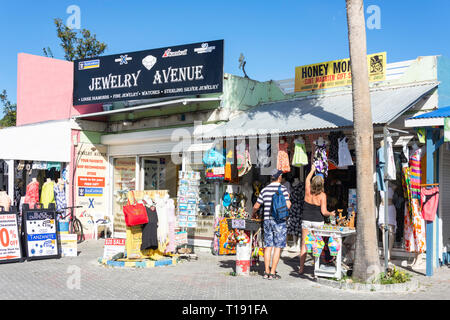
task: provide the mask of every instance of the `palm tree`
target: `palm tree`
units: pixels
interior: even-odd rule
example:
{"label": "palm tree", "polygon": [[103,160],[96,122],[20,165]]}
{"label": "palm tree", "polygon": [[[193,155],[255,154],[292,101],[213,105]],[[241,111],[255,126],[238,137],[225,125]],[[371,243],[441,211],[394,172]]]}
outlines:
{"label": "palm tree", "polygon": [[381,270],[378,255],[378,244],[376,230],[373,177],[373,129],[369,85],[366,42],[364,7],[363,0],[346,0],[349,44],[352,75],[352,91],[354,131],[355,139],[357,179],[357,222],[356,249],[353,273],[354,278],[366,281],[379,274]]}

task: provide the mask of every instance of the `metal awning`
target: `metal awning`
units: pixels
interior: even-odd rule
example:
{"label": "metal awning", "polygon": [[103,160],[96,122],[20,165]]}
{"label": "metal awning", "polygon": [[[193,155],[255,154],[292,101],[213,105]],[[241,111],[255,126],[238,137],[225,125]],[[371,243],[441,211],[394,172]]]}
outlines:
{"label": "metal awning", "polygon": [[146,104],[113,110],[99,112],[79,115],[71,117],[74,119],[79,119],[97,117],[101,117],[123,113],[135,112],[136,111],[142,111],[150,108],[161,107],[180,104],[186,105],[192,103],[206,102],[217,101],[221,101],[221,97],[212,97],[210,98],[187,98],[165,101],[161,101],[153,103]]}
{"label": "metal awning", "polygon": [[[211,139],[219,137],[228,137],[251,136],[273,134],[305,133],[313,131],[353,127],[353,108],[351,91],[342,93],[319,95],[284,101],[262,104],[243,113],[204,135],[203,139]],[[378,125],[390,123],[396,119],[415,104],[422,97],[438,86],[438,82],[427,82],[424,83],[393,87],[377,88],[371,89],[371,99],[373,124]]]}
{"label": "metal awning", "polygon": [[450,117],[450,106],[448,107],[443,107],[431,112],[425,113],[405,120],[405,127],[416,127],[439,126],[444,126],[444,118]]}
{"label": "metal awning", "polygon": [[63,121],[50,121],[43,123],[33,124],[7,128],[0,130],[0,139],[1,143],[0,154],[0,159],[15,160],[47,161],[56,162],[70,162],[71,150],[71,123],[68,119]]}

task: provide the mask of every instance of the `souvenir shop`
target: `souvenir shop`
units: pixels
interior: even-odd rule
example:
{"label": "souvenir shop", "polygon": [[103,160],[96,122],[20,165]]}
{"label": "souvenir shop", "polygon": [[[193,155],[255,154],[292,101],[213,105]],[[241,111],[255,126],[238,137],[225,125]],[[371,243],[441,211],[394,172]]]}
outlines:
{"label": "souvenir shop", "polygon": [[[358,217],[358,209],[356,201],[356,173],[353,130],[351,126],[352,105],[350,91],[336,94],[270,103],[254,108],[203,136],[205,142],[225,140],[223,144],[214,142],[212,147],[202,158],[203,170],[207,181],[217,189],[220,207],[216,212],[214,251],[218,254],[233,254],[236,242],[236,234],[229,230],[227,218],[251,218],[252,207],[261,189],[270,182],[270,172],[275,167],[283,171],[283,183],[290,191],[293,204],[288,221],[288,251],[300,252],[301,219],[304,194],[304,180],[310,169],[311,162],[315,163],[316,173],[324,176],[328,211],[336,211],[336,221],[324,221],[340,226],[355,228]],[[415,129],[405,129],[404,121],[408,116],[407,111],[411,114],[433,102],[435,83],[421,85],[379,89],[371,92],[372,108],[379,111],[373,114],[374,134],[374,183],[377,225],[380,257],[387,256],[387,262],[392,257],[404,260],[418,268],[423,267],[421,254],[425,249],[424,220],[419,210],[414,210],[420,203],[412,195],[420,183],[414,177],[411,192],[411,173],[416,174],[417,168],[424,165],[423,157],[419,160],[418,156],[423,148]],[[345,238],[341,249],[345,263],[352,264],[354,257],[355,235]],[[382,131],[389,126],[391,132],[385,136]],[[383,201],[388,186],[388,200]],[[390,249],[390,256],[384,251],[384,247]],[[388,227],[384,227],[386,218]]]}
{"label": "souvenir shop", "polygon": [[[270,181],[270,174],[274,167],[284,172],[282,184],[286,186],[290,194],[292,205],[288,222],[288,242],[290,246],[289,250],[300,251],[300,244],[302,213],[304,194],[304,179],[310,170],[312,159],[316,168],[316,174],[321,174],[325,179],[325,190],[328,196],[328,210],[339,210],[342,223],[350,220],[356,207],[356,180],[352,140],[350,134],[343,131],[336,131],[322,134],[300,134],[292,133],[281,137],[277,135],[254,138],[246,138],[228,139],[223,143],[212,144],[211,148],[204,153],[200,164],[189,168],[200,171],[204,185],[213,187],[220,195],[216,212],[213,247],[213,252],[220,255],[236,253],[236,244],[250,241],[249,232],[244,233],[231,228],[230,220],[237,219],[251,220],[252,208],[260,192]],[[262,253],[262,237],[260,228],[253,238],[253,254],[255,258]],[[261,223],[259,219],[254,219],[254,223]],[[208,200],[213,202],[214,193]],[[352,222],[354,228],[354,218]]]}

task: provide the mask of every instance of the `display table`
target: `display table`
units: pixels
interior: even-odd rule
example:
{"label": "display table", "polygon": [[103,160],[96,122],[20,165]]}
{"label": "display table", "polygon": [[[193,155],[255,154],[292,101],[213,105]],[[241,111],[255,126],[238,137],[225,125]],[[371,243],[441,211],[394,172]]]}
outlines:
{"label": "display table", "polygon": [[340,280],[342,277],[342,251],[343,247],[341,239],[356,233],[356,230],[345,227],[333,227],[333,229],[327,229],[327,225],[323,228],[314,228],[308,229],[316,235],[324,237],[332,237],[339,243],[340,249],[336,257],[336,267],[324,268],[320,269],[320,257],[315,257],[314,276],[316,277],[320,276],[322,277],[335,278]]}

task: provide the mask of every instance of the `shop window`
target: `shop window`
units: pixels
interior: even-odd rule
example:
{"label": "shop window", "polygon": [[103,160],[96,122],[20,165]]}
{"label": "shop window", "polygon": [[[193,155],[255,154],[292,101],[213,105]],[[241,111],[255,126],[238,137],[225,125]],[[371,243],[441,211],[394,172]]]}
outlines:
{"label": "shop window", "polygon": [[127,195],[129,191],[136,189],[136,162],[135,158],[115,158],[113,165],[114,178],[113,189],[113,201],[114,223],[114,228],[115,232],[126,232],[126,227],[123,212],[123,207],[127,202]]}

